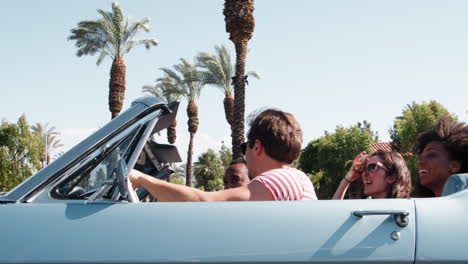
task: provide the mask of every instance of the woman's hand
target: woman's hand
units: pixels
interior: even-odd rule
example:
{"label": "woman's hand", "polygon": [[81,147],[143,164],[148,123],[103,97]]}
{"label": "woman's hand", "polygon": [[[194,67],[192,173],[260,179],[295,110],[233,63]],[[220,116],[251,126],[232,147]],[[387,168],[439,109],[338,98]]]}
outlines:
{"label": "woman's hand", "polygon": [[365,167],[368,159],[367,155],[365,151],[364,151],[359,154],[356,157],[353,161],[353,163],[350,169],[345,176],[345,180],[349,182],[349,183],[353,182],[359,178],[365,170],[366,169]]}
{"label": "woman's hand", "polygon": [[366,168],[366,164],[368,159],[366,152],[362,152],[353,160],[352,161],[353,163],[350,169],[345,176],[341,181],[340,184],[334,194],[332,199],[343,199],[348,188],[352,182],[359,178]]}

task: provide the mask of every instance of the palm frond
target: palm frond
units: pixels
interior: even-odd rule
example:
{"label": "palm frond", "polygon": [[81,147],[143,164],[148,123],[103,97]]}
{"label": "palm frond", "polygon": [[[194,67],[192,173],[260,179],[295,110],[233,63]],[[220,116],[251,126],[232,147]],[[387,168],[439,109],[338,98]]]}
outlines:
{"label": "palm frond", "polygon": [[143,44],[147,50],[151,48],[151,46],[156,46],[158,43],[159,42],[155,39],[142,39],[140,40],[136,40],[128,41],[124,50],[123,54],[127,54],[130,51],[135,47]]}
{"label": "palm frond", "polygon": [[101,18],[94,21],[83,21],[79,22],[77,27],[72,29],[68,40],[73,40],[77,48],[77,56],[100,54],[96,65],[101,63],[105,56],[111,56],[113,59],[121,57],[130,51],[135,46],[143,45],[148,49],[158,43],[155,39],[137,40],[132,39],[140,31],[149,32],[149,18],[144,18],[135,23],[130,23],[128,18],[124,17],[122,10],[117,2],[112,2],[112,12],[109,12],[99,9],[97,11]]}
{"label": "palm frond", "polygon": [[260,76],[257,72],[253,71],[248,71],[246,75],[250,77],[253,77],[257,79],[260,79]]}
{"label": "palm frond", "polygon": [[76,40],[75,45],[78,49],[77,56],[88,55],[94,55],[98,51],[105,46],[106,41],[105,34],[103,30],[99,21],[83,21],[78,24],[78,28],[72,29],[71,34],[68,39],[71,40]]}
{"label": "palm frond", "polygon": [[168,78],[170,78],[175,79],[173,80],[177,82],[175,83],[182,84],[183,82],[183,81],[179,75],[174,71],[168,68],[160,68],[160,70],[161,70],[166,74]]}
{"label": "palm frond", "polygon": [[99,66],[102,62],[106,56],[112,56],[110,55],[105,51],[102,51],[99,56],[97,62],[96,60],[96,65],[98,65]]}
{"label": "palm frond", "polygon": [[118,2],[113,2],[112,4],[112,8],[113,12],[112,12],[114,20],[116,24],[120,24],[123,20],[124,22],[124,18],[122,10],[119,5]]}
{"label": "palm frond", "polygon": [[225,46],[215,46],[215,56],[207,53],[199,53],[197,57],[197,65],[204,69],[203,73],[204,75],[204,80],[205,84],[213,85],[218,88],[226,94],[232,94],[231,77],[234,75],[233,66],[231,62],[231,56],[228,50]]}
{"label": "palm frond", "polygon": [[124,37],[124,40],[127,41],[133,39],[133,38],[139,30],[142,30],[146,32],[149,32],[149,23],[150,19],[146,17],[139,21],[132,23],[132,25],[127,29],[126,34]]}
{"label": "palm frond", "polygon": [[221,46],[215,46],[215,50],[220,64],[222,68],[225,73],[229,78],[230,79],[235,74],[234,69],[234,67],[231,61],[231,55],[228,49],[223,45]]}
{"label": "palm frond", "polygon": [[143,86],[142,91],[147,93],[148,94],[164,99],[168,103],[175,101],[177,101],[180,99],[180,95],[177,91],[177,93],[171,93],[172,91],[172,86],[167,86],[161,83],[157,83],[157,84],[152,86],[148,85]]}
{"label": "palm frond", "polygon": [[183,58],[180,58],[181,63],[173,65],[172,69],[168,68],[159,68],[164,72],[164,77],[159,78],[156,80],[158,85],[164,89],[164,93],[167,93],[183,97],[189,101],[192,101],[199,98],[202,89],[204,84],[204,77],[203,73],[199,71],[196,65],[192,65],[190,62]]}
{"label": "palm frond", "polygon": [[[47,151],[51,151],[58,148],[63,146],[63,145],[58,138],[60,136],[59,132],[55,131],[56,127],[54,126],[53,126],[49,128],[49,123],[42,124],[40,123],[36,123],[36,124],[31,126],[32,131],[34,135],[40,139],[40,144],[41,142],[42,147],[44,147],[44,153]],[[45,149],[46,147],[47,145],[47,150]]]}
{"label": "palm frond", "polygon": [[145,93],[158,97],[162,98],[163,96],[162,94],[156,86],[152,85],[144,85],[142,88],[142,92]]}

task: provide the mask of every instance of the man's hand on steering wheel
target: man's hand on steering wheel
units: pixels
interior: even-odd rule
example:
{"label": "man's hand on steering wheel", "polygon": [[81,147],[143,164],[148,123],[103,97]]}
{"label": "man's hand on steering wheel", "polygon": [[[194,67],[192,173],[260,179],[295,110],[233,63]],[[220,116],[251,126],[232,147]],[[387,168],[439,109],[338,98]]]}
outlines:
{"label": "man's hand on steering wheel", "polygon": [[141,178],[144,174],[139,171],[135,169],[132,169],[129,174],[129,178],[132,184],[134,190],[138,189],[138,188],[142,187],[141,182]]}

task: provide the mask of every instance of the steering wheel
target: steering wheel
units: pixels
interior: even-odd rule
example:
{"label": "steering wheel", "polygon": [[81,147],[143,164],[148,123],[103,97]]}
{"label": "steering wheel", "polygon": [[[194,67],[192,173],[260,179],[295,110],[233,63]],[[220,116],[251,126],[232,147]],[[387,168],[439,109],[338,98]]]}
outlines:
{"label": "steering wheel", "polygon": [[120,195],[124,198],[129,200],[127,201],[134,203],[138,203],[139,201],[138,197],[136,193],[133,189],[133,187],[130,180],[128,176],[129,172],[125,161],[119,154],[117,156],[119,160],[117,166],[115,173],[119,191]]}
{"label": "steering wheel", "polygon": [[[165,166],[158,171],[149,173],[145,171],[144,172],[153,177],[161,180],[165,180],[169,177],[168,176],[175,172],[172,169],[167,166]],[[150,193],[144,188],[139,188],[136,192],[138,198],[141,199],[147,196]],[[140,170],[140,168],[137,169]]]}

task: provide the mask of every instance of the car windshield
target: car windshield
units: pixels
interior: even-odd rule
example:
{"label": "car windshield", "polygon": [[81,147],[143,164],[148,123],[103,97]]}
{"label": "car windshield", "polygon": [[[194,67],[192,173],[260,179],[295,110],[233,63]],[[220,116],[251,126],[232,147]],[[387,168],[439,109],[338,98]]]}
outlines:
{"label": "car windshield", "polygon": [[[108,180],[113,180],[113,174],[117,165],[120,156],[125,159],[128,154],[128,150],[133,138],[131,134],[124,139],[123,141],[117,142],[111,147],[105,147],[98,156],[94,160],[98,162],[94,164],[89,164],[90,169],[86,169],[83,174],[79,175],[67,184],[65,186],[66,189],[71,189],[76,187],[81,189],[85,192],[91,191],[100,187]],[[98,158],[102,155],[103,159]]]}
{"label": "car windshield", "polygon": [[58,194],[57,198],[64,199],[86,199],[98,190],[105,185],[110,186],[104,195],[103,193],[103,198],[111,198],[115,188],[115,172],[119,160],[123,159],[127,162],[133,152],[135,147],[149,122],[147,120],[145,123],[133,126],[121,133],[104,146],[92,153],[72,174],[65,182],[59,185],[55,193]]}

